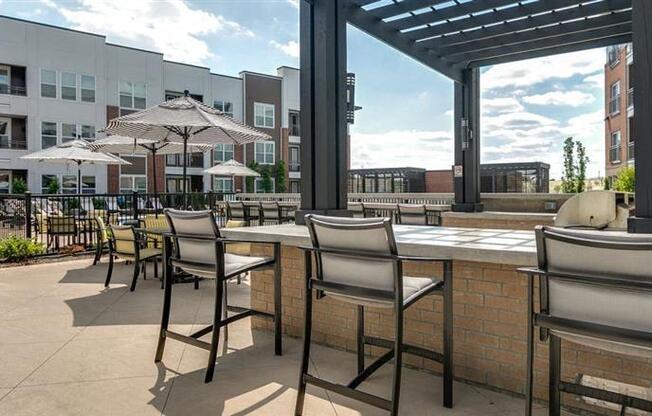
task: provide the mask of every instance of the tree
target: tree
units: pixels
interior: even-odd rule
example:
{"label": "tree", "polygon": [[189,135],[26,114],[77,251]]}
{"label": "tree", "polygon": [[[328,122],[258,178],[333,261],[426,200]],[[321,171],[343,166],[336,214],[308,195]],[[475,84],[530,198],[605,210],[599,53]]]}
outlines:
{"label": "tree", "polygon": [[586,155],[586,150],[583,144],[578,140],[576,143],[577,163],[576,172],[576,192],[579,193],[583,192],[585,190],[586,172],[586,167],[590,159]]}
{"label": "tree", "polygon": [[58,180],[55,176],[54,178],[53,178],[49,181],[47,187],[49,195],[50,194],[58,194],[60,188]]}
{"label": "tree", "polygon": [[286,192],[286,179],[285,175],[286,169],[285,161],[281,160],[277,163],[276,170],[275,180],[276,184],[276,192],[281,193]]}
{"label": "tree", "polygon": [[[245,192],[253,193],[255,190],[254,184],[255,180],[254,177],[250,176],[246,178],[246,187]],[[251,161],[248,165],[249,168],[256,171],[260,173],[259,170],[258,163],[254,161]]]}
{"label": "tree", "polygon": [[625,167],[619,171],[614,183],[614,190],[621,192],[628,192],[632,193],[635,192],[635,171],[634,167]]}
{"label": "tree", "polygon": [[261,180],[261,187],[264,193],[271,193],[273,190],[273,183],[272,183],[270,171],[268,166],[264,166],[260,168]]}
{"label": "tree", "polygon": [[15,194],[24,194],[27,190],[27,185],[24,179],[20,177],[15,177],[12,183],[12,193]]}
{"label": "tree", "polygon": [[564,142],[564,148],[563,146],[564,156],[564,172],[562,178],[562,184],[561,188],[563,193],[575,193],[576,191],[575,171],[574,152],[574,141],[572,137],[568,137]]}

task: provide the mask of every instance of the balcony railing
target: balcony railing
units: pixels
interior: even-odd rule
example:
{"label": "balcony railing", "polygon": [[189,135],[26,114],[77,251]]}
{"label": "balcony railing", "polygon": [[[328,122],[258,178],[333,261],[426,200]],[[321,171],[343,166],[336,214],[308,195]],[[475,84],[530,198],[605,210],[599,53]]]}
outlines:
{"label": "balcony railing", "polygon": [[27,143],[26,139],[10,139],[6,136],[0,136],[0,149],[27,150]]}
{"label": "balcony railing", "polygon": [[627,104],[628,108],[634,107],[633,106],[634,101],[633,88],[630,88],[628,91],[627,96]]}
{"label": "balcony railing", "polygon": [[27,92],[26,87],[22,86],[8,85],[4,84],[0,84],[0,94],[6,94],[20,96],[26,96]]}
{"label": "balcony railing", "polygon": [[300,163],[296,162],[290,162],[288,166],[289,166],[289,171],[292,172],[300,172]]}
{"label": "balcony railing", "polygon": [[612,97],[610,101],[609,102],[609,114],[611,115],[616,114],[620,112],[620,94],[617,95],[613,97]]}
{"label": "balcony railing", "polygon": [[633,160],[635,157],[635,152],[634,141],[630,141],[628,147],[628,160]]}

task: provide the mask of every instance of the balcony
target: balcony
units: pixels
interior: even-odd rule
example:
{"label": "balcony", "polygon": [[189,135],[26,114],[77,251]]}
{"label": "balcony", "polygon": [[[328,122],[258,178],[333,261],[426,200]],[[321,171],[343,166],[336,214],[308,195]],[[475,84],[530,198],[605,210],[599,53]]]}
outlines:
{"label": "balcony", "polygon": [[0,136],[0,149],[21,150],[27,150],[27,143],[26,139],[11,139],[7,136]]}
{"label": "balcony", "polygon": [[290,161],[288,165],[289,171],[292,172],[300,172],[301,168],[300,162],[298,162]]}
{"label": "balcony", "polygon": [[0,64],[0,94],[20,96],[27,96],[26,81],[26,68],[24,67],[4,64]]}

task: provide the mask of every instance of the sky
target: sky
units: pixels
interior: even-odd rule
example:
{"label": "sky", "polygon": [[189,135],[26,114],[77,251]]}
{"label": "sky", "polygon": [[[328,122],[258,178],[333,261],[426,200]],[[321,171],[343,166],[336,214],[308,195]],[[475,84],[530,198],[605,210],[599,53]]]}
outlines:
{"label": "sky", "polygon": [[[278,66],[285,65],[298,67],[299,46],[298,25],[298,0],[0,0],[0,14],[106,35],[108,42],[162,52],[166,59],[210,67],[212,72],[236,76],[242,70],[275,74]],[[604,76],[605,50],[601,48],[592,50],[482,68],[481,159],[483,163],[541,161],[551,164],[550,178],[560,178],[562,166],[562,141],[571,135],[585,144],[590,161],[587,174],[593,177],[604,175]],[[348,71],[356,73],[356,104],[362,106],[351,129],[352,167],[420,167],[430,169],[449,169],[453,163],[452,121],[453,83],[445,77],[392,49],[353,27],[348,27]]]}

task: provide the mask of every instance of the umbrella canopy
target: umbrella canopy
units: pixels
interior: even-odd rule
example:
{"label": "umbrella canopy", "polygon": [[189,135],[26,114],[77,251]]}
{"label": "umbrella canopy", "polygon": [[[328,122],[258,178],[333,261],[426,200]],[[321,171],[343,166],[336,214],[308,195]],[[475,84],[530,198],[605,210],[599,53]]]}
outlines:
{"label": "umbrella canopy", "polygon": [[[161,141],[129,137],[117,135],[113,135],[103,139],[99,139],[89,144],[90,148],[94,151],[99,151],[111,153],[130,154],[178,154],[183,153],[183,144],[166,140]],[[212,149],[214,145],[195,143],[188,143],[188,152],[192,153],[199,152],[205,152]]]}
{"label": "umbrella canopy", "polygon": [[208,169],[204,170],[204,173],[221,176],[252,176],[256,177],[261,175],[259,173],[245,166],[241,163],[232,159],[230,160],[214,166]]}
{"label": "umbrella canopy", "polygon": [[52,163],[76,163],[78,167],[78,192],[81,192],[81,174],[80,167],[82,163],[107,165],[114,164],[123,164],[128,165],[130,163],[116,156],[101,152],[95,152],[90,149],[89,142],[82,140],[73,140],[20,157],[20,159],[31,160],[44,161]]}

